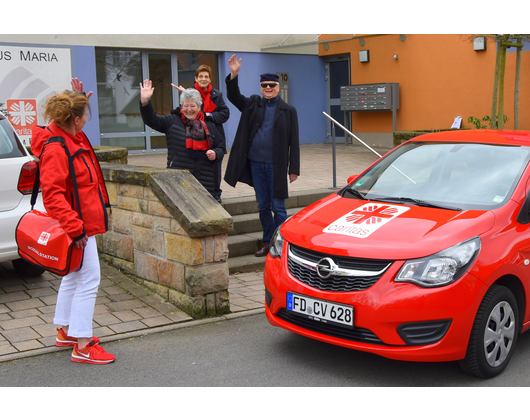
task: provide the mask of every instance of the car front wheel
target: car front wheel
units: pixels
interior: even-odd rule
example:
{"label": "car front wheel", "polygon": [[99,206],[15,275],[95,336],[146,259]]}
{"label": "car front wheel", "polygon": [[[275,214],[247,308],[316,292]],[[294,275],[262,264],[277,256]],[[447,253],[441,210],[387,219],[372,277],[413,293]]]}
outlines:
{"label": "car front wheel", "polygon": [[465,359],[460,361],[460,365],[465,372],[483,378],[491,378],[501,373],[508,364],[515,347],[519,330],[519,317],[517,303],[513,294],[507,287],[493,285],[486,294],[477,313],[471,334]]}

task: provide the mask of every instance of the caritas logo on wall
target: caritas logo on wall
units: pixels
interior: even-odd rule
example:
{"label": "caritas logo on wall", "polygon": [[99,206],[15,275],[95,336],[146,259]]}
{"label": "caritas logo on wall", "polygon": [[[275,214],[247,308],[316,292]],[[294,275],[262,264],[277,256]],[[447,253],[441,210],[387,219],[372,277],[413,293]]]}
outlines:
{"label": "caritas logo on wall", "polygon": [[383,204],[366,204],[350,212],[338,219],[323,230],[323,232],[351,236],[359,238],[365,238],[369,236],[374,232],[397,217],[410,209],[409,207]]}
{"label": "caritas logo on wall", "polygon": [[9,119],[19,137],[24,136],[31,136],[31,127],[37,123],[37,104],[35,99],[18,99],[14,100],[12,99],[7,101],[7,110],[9,115]]}
{"label": "caritas logo on wall", "polygon": [[30,145],[32,128],[36,124],[45,125],[42,114],[42,107],[49,96],[66,89],[70,89],[71,71],[72,66],[70,48],[58,47],[42,48],[19,45],[0,45],[0,103],[7,108],[10,121],[24,145]]}

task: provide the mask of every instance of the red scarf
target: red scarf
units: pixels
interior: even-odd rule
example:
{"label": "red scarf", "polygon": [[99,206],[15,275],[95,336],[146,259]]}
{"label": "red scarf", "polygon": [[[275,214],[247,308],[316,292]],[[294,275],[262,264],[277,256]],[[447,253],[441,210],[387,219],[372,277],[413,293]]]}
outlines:
{"label": "red scarf", "polygon": [[211,97],[212,86],[213,85],[209,84],[207,89],[203,90],[198,84],[199,83],[195,83],[194,88],[200,92],[203,103],[203,111],[207,113],[211,113],[215,110],[217,106],[212,102]]}
{"label": "red scarf", "polygon": [[201,110],[197,116],[195,120],[190,120],[181,113],[181,117],[184,124],[186,128],[186,148],[190,150],[201,151],[205,151],[211,149],[211,137],[209,133],[208,129],[204,121],[204,114]]}

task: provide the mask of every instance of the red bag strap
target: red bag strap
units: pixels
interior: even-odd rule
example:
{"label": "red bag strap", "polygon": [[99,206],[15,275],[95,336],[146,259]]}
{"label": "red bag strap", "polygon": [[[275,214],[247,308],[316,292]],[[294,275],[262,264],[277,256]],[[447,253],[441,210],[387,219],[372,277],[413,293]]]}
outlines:
{"label": "red bag strap", "polygon": [[[73,159],[65,143],[64,137],[56,136],[48,139],[44,145],[39,159],[41,158],[45,148],[47,144],[54,143],[60,143],[62,146],[68,158],[70,175],[74,191],[75,198],[77,203],[78,213],[81,220],[83,220],[82,215],[79,196],[78,188],[73,165]],[[33,210],[37,197],[40,184],[40,165],[38,165],[34,184],[31,199],[31,209]]]}

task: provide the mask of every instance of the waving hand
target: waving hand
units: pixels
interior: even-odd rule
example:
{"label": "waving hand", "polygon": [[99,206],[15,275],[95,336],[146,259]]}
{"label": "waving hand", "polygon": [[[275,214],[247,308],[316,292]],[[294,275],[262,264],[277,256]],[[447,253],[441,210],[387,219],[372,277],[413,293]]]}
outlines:
{"label": "waving hand", "polygon": [[153,88],[152,83],[150,80],[146,79],[143,83],[140,83],[141,103],[143,106],[147,105],[150,100],[152,96],[154,91],[154,86]]}

